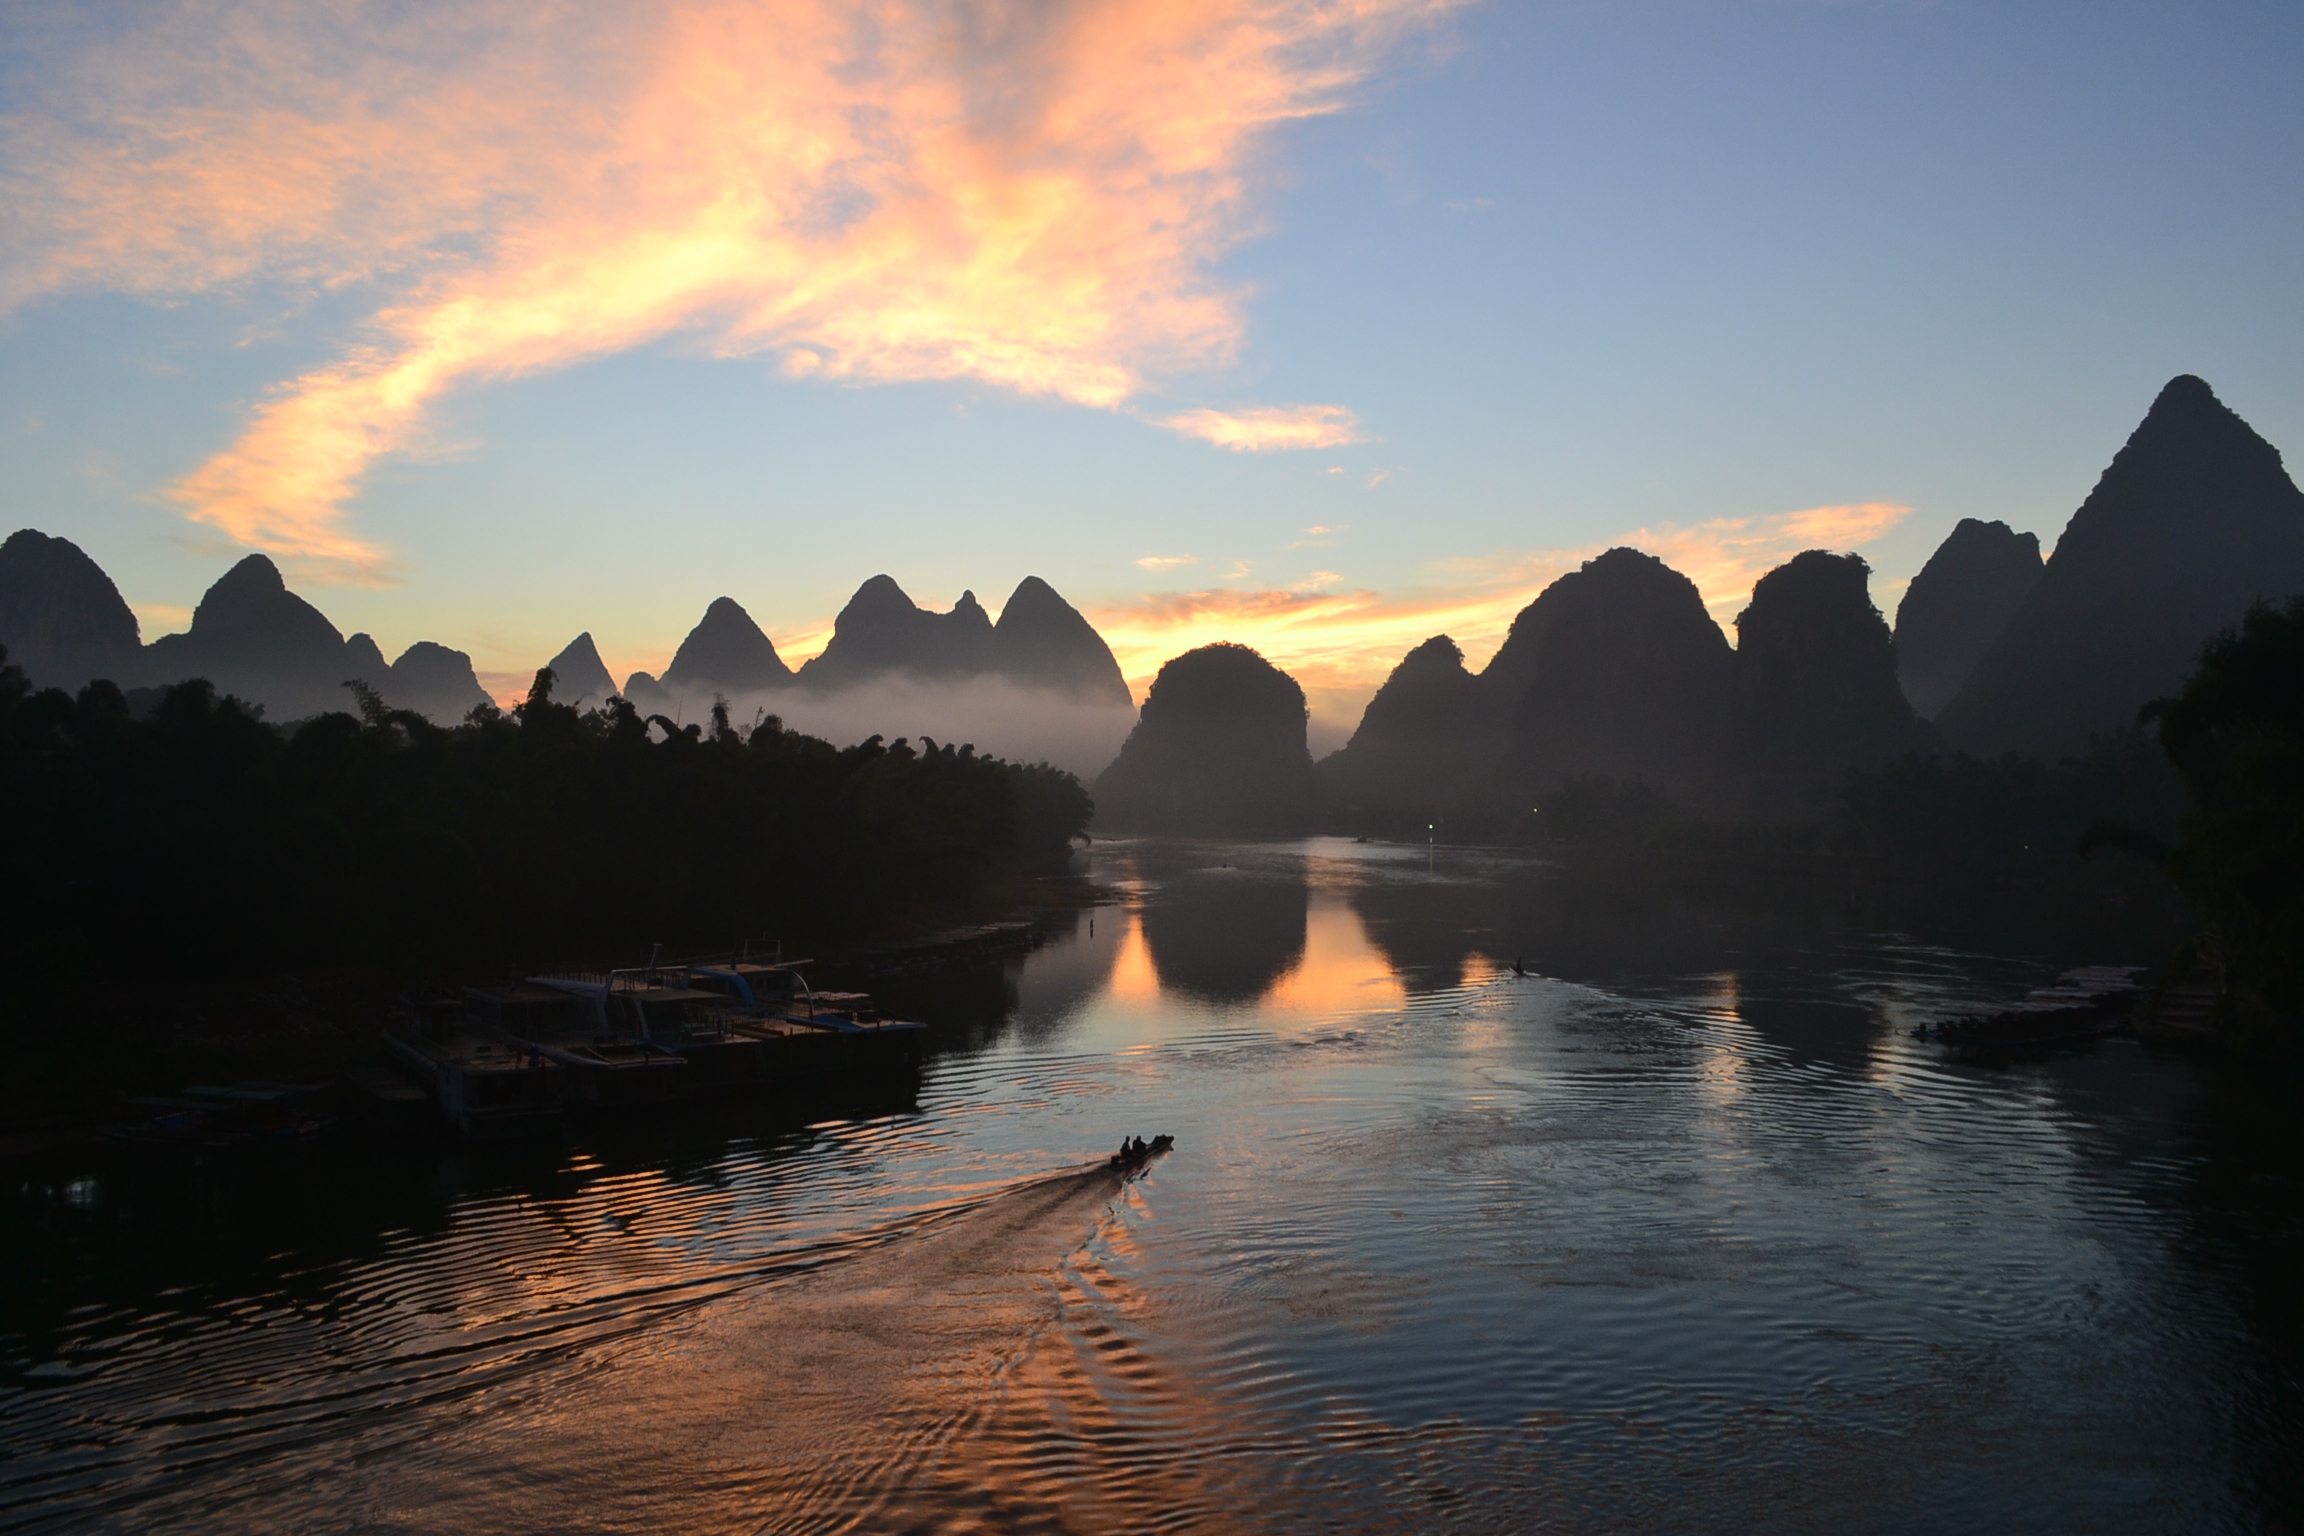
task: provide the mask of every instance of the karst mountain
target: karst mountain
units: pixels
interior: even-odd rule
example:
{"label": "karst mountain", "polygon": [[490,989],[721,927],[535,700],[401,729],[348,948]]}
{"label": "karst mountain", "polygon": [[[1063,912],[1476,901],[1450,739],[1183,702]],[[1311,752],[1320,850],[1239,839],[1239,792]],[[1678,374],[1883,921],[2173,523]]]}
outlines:
{"label": "karst mountain", "polygon": [[2237,622],[2257,599],[2279,600],[2304,590],[2304,497],[2285,471],[2280,454],[2195,376],[2171,379],[2065,527],[2037,582],[1936,720],[1953,746],[1985,756],[2010,751],[2050,761],[2085,751],[2094,736],[2132,725],[2144,703],[2173,693],[2202,643]]}

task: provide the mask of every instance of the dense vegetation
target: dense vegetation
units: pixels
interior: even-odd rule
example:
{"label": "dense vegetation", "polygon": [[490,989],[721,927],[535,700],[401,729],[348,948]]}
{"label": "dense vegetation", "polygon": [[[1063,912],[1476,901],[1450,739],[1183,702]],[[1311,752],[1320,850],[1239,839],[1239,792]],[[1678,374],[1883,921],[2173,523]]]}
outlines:
{"label": "dense vegetation", "polygon": [[1939,875],[1963,881],[2004,876],[2020,870],[2082,874],[2081,835],[2108,820],[2164,838],[2173,835],[2185,801],[2183,783],[2148,733],[2134,729],[2098,738],[2087,755],[2052,766],[2010,753],[1997,759],[1915,754],[1879,767],[1844,770],[1836,785],[1805,802],[1779,804],[1772,819],[1739,818],[1689,805],[1644,780],[1588,775],[1559,780],[1514,831],[1540,843],[1594,846],[1614,854],[1638,847],[1682,851],[1713,850],[1751,856],[1773,851],[1875,860],[1898,881]]}
{"label": "dense vegetation", "polygon": [[747,732],[717,709],[710,729],[645,720],[625,702],[586,712],[553,702],[549,669],[509,714],[484,707],[450,731],[355,688],[362,713],[321,715],[285,732],[200,681],[176,685],[141,719],[111,683],[33,693],[15,667],[0,667],[0,790],[14,814],[1,941],[15,975],[61,980],[88,966],[107,978],[353,964],[404,977],[451,976],[460,968],[645,955],[654,940],[685,951],[764,938],[817,941],[964,910],[1005,878],[1060,870],[1093,808],[1071,774],[977,756],[971,748],[873,740],[841,750],[765,719]]}
{"label": "dense vegetation", "polygon": [[2190,792],[2179,844],[2166,857],[2169,870],[2199,904],[2244,996],[2241,1023],[2261,1030],[2283,1020],[2288,1045],[2304,1037],[2304,800],[2304,596],[2277,607],[2259,604],[2238,627],[2208,642],[2179,696],[2149,707],[2164,748]]}

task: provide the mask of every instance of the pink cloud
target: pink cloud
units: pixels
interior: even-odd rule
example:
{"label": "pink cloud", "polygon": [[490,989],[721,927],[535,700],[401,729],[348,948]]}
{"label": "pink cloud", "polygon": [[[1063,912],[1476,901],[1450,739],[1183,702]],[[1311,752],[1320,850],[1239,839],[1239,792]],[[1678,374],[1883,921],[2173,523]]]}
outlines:
{"label": "pink cloud", "polygon": [[1228,412],[1209,408],[1196,409],[1164,418],[1160,425],[1234,451],[1248,452],[1301,450],[1348,445],[1362,440],[1356,415],[1340,405],[1295,405],[1280,407],[1251,407]]}
{"label": "pink cloud", "polygon": [[[260,401],[241,436],[173,486],[188,516],[323,578],[375,579],[386,552],[349,529],[347,509],[377,458],[424,449],[433,409],[449,390],[569,366],[675,334],[721,356],[773,356],[790,375],[869,381],[968,378],[1100,409],[1121,405],[1157,371],[1225,365],[1240,345],[1243,291],[1211,277],[1211,262],[1259,226],[1245,179],[1274,124],[1336,109],[1403,30],[1442,7],[1438,0],[1054,0],[1042,6],[890,0],[707,0],[591,6],[434,0],[343,15],[287,0],[187,0],[130,35],[54,65],[43,99],[13,122],[0,177],[22,232],[0,270],[0,308],[69,287],[170,296],[262,282],[380,294],[353,343]],[[1187,414],[1184,429],[1237,448],[1349,442],[1350,412],[1323,406]]]}

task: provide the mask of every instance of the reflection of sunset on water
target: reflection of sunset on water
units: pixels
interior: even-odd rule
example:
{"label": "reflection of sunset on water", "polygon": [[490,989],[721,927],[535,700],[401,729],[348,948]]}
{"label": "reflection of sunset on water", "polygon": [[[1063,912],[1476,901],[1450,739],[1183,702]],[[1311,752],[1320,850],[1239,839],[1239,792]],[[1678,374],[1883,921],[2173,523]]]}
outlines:
{"label": "reflection of sunset on water", "polygon": [[1705,1029],[1700,1035],[1704,1057],[1699,1079],[1708,1096],[1723,1104],[1740,1097],[1744,1090],[1747,1064],[1745,1058],[1746,1040],[1741,1026],[1740,983],[1737,972],[1725,971],[1712,978],[1712,991],[1704,1002],[1704,1011],[1711,1020],[1735,1029]]}
{"label": "reflection of sunset on water", "polygon": [[1361,920],[1340,896],[1318,891],[1311,897],[1303,956],[1265,995],[1261,1007],[1267,1017],[1301,1023],[1401,1006],[1407,995],[1396,973],[1370,942]]}
{"label": "reflection of sunset on water", "polygon": [[1160,993],[1160,982],[1137,913],[1122,909],[1111,914],[1111,920],[1126,923],[1126,928],[1114,963],[1108,991],[1113,1000],[1146,1006],[1156,1003]]}
{"label": "reflection of sunset on water", "polygon": [[[1273,1530],[1403,1531],[1544,1528],[1558,1510],[1679,1510],[1641,1530],[1775,1529],[1785,1487],[1811,1501],[1819,1528],[1864,1527],[1880,1491],[2003,1455],[2043,1466],[2079,1432],[2208,1510],[2231,1481],[2228,1420],[2158,1416],[2155,1404],[2230,1401],[2232,1313],[2168,1252],[2168,1191],[2197,1169],[2122,1155],[2127,1128],[2046,1068],[1983,1075],[1951,1064],[1897,1027],[1907,1012],[1973,1005],[1976,961],[1901,944],[1819,964],[1843,939],[1803,919],[1729,927],[1704,910],[1658,904],[1588,922],[1600,893],[1465,854],[1320,839],[1301,844],[1099,847],[1101,905],[1049,918],[1036,946],[884,984],[936,1030],[921,1076],[900,1093],[762,1118],[754,1109],[579,1131],[538,1158],[506,1148],[415,1149],[297,1189],[287,1160],[202,1171],[172,1228],[156,1173],[90,1197],[160,1299],[53,1283],[0,1296],[41,1323],[0,1342],[50,1370],[30,1392],[0,1372],[0,1526],[30,1499],[40,1529],[564,1529]],[[2122,1528],[2086,1479],[1991,1486],[2022,1528]],[[258,1259],[216,1262],[232,1236],[215,1212],[261,1199],[328,1213]],[[109,1240],[57,1205],[0,1236],[43,1244],[40,1273],[85,1277],[45,1232]],[[1123,1135],[1173,1135],[1173,1149],[1129,1170],[1107,1161]],[[2086,1094],[2152,1064],[2109,1051],[2086,1062]],[[2073,1398],[2075,1369],[2116,1388]]]}

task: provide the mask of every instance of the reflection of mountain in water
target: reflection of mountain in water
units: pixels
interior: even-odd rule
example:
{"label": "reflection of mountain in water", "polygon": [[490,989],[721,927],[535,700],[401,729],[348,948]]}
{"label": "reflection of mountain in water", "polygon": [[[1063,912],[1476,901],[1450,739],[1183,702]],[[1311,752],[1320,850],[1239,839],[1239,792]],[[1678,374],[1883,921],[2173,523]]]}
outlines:
{"label": "reflection of mountain in water", "polygon": [[1354,884],[1348,899],[1369,940],[1411,994],[1445,990],[1465,985],[1475,955],[1505,967],[1516,958],[1508,930],[1502,926],[1502,893],[1492,882],[1467,880],[1407,881],[1378,878]]}
{"label": "reflection of mountain in water", "polygon": [[1298,962],[1306,946],[1308,890],[1299,867],[1292,878],[1283,873],[1253,875],[1233,870],[1206,870],[1187,875],[1160,889],[1143,907],[1140,926],[1162,989],[1216,1003],[1253,1003]]}

